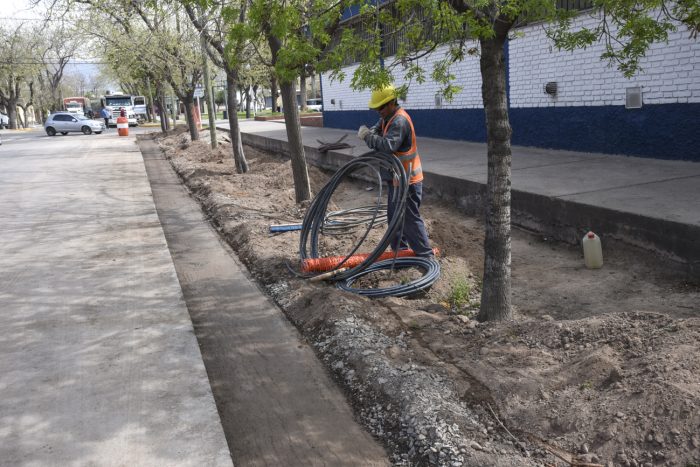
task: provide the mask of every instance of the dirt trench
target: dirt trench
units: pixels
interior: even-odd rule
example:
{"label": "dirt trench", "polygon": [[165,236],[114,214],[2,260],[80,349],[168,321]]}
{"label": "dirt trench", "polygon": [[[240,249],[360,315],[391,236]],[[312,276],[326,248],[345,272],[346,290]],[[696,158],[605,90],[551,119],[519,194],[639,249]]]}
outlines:
{"label": "dirt trench", "polygon": [[[700,287],[685,282],[670,269],[635,250],[618,245],[605,250],[605,266],[599,270],[586,270],[579,249],[519,230],[512,232],[514,321],[482,324],[473,319],[478,310],[483,257],[481,220],[469,217],[426,192],[422,209],[433,246],[441,248],[441,279],[427,292],[411,299],[369,299],[341,291],[326,283],[312,284],[290,273],[298,261],[299,232],[270,235],[269,225],[302,222],[304,207],[295,205],[290,163],[286,158],[245,147],[251,171],[244,175],[236,174],[227,141],[212,152],[206,134],[193,143],[185,132],[156,137],[168,159],[218,229],[260,283],[314,347],[332,375],[345,390],[364,426],[387,446],[395,465],[497,466],[556,466],[574,463],[613,466],[700,466]],[[332,199],[333,210],[371,204],[376,200],[377,187],[362,181],[345,181]],[[345,236],[323,236],[319,245],[324,254],[344,254],[361,235],[357,233]],[[312,190],[317,193],[331,175],[311,166]],[[369,252],[383,232],[375,228],[361,250]],[[378,277],[374,283],[407,280],[400,272],[394,278]]]}

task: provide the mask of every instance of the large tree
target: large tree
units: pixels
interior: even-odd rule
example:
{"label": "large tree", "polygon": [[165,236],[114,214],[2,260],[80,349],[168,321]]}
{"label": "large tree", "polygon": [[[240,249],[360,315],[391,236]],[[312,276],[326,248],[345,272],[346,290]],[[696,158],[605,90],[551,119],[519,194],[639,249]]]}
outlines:
{"label": "large tree", "polygon": [[[652,42],[666,40],[668,32],[682,25],[688,26],[691,34],[697,35],[700,22],[700,4],[695,0],[665,1],[592,0],[591,7],[600,11],[598,25],[593,28],[569,31],[570,21],[576,13],[557,8],[556,2],[549,0],[399,0],[393,2],[369,2],[357,0],[349,3],[359,9],[359,22],[343,31],[340,44],[327,58],[334,68],[334,77],[343,78],[343,66],[348,56],[358,57],[361,63],[354,73],[351,84],[354,89],[378,88],[392,81],[394,72],[402,72],[407,80],[424,81],[426,73],[417,60],[437,50],[445,55],[436,61],[431,73],[433,79],[443,84],[443,93],[449,98],[459,91],[459,84],[450,70],[450,65],[471,55],[478,55],[482,79],[482,97],[486,120],[488,169],[485,214],[484,272],[479,320],[511,319],[511,127],[508,114],[504,46],[515,26],[528,21],[545,21],[550,23],[550,36],[557,46],[570,50],[600,41],[605,42],[606,50],[601,58],[614,61],[627,77],[638,71],[639,61]],[[400,36],[402,41],[395,42],[389,58],[384,56],[386,42]]]}
{"label": "large tree", "polygon": [[[0,27],[0,43],[5,44],[0,49],[0,106],[6,110],[9,118],[9,127],[13,129],[18,128],[18,119],[17,106],[27,108],[31,103],[33,95],[33,81],[43,71],[41,56],[42,33],[23,24],[12,27]],[[29,95],[28,102],[24,97],[25,93]]]}
{"label": "large tree", "polygon": [[318,63],[340,21],[344,1],[326,0],[289,0],[282,2],[275,0],[251,0],[251,12],[248,32],[253,38],[262,36],[269,46],[272,67],[281,92],[287,136],[291,155],[296,201],[301,202],[312,198],[301,130],[295,85],[296,80],[306,65]]}
{"label": "large tree", "polygon": [[244,51],[248,42],[244,34],[230,34],[230,30],[237,31],[244,25],[247,17],[247,0],[243,0],[228,3],[205,0],[182,0],[190,21],[203,38],[205,42],[205,48],[214,65],[224,70],[226,77],[226,97],[234,163],[238,173],[247,173],[248,165],[243,149],[236,107],[237,100],[236,92],[241,82],[241,70],[245,62]]}
{"label": "large tree", "polygon": [[[199,35],[186,19],[179,2],[175,0],[145,1],[101,0],[50,0],[54,11],[76,15],[83,13],[89,14],[93,25],[93,32],[100,36],[108,59],[114,67],[131,74],[132,79],[141,76],[155,76],[159,80],[166,81],[183,104],[191,138],[195,140],[200,137],[194,116],[194,95],[196,87],[201,79],[201,58]],[[134,65],[127,68],[118,66],[124,61]]]}

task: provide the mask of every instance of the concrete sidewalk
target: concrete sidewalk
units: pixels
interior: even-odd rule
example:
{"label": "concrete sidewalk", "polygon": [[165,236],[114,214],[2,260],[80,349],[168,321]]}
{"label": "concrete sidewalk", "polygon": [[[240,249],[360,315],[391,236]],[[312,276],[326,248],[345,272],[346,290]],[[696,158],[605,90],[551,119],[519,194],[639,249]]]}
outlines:
{"label": "concrete sidewalk", "polygon": [[0,395],[0,466],[88,466],[232,466],[231,459],[197,342],[154,204],[142,157],[132,137],[118,138],[115,131],[87,137],[80,135],[51,138],[38,134],[3,146],[0,157]]}
{"label": "concrete sidewalk", "polygon": [[[700,274],[700,163],[676,161],[520,147],[513,147],[512,178],[512,216],[514,224],[568,242],[578,242],[589,229],[596,231],[604,239],[615,239],[658,253],[673,260],[691,275]],[[487,170],[486,144],[418,137],[418,144],[426,176],[424,184],[427,191],[456,202],[467,213],[481,213],[483,208]],[[325,128],[303,127],[303,139],[309,161],[333,170],[341,166],[351,157],[368,151],[363,142],[357,139],[355,131]],[[285,125],[281,121],[260,122],[246,120],[241,122],[243,141],[252,146],[287,153]],[[332,142],[348,134],[344,141],[356,147],[322,154],[318,152],[319,141]],[[227,130],[228,123],[220,120],[216,125]]]}

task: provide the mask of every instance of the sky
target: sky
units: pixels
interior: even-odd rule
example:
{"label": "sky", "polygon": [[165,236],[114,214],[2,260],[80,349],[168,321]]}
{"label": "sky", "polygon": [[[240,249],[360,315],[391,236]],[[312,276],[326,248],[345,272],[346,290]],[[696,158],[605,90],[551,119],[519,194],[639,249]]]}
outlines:
{"label": "sky", "polygon": [[[0,24],[7,26],[18,25],[22,23],[39,22],[44,18],[46,8],[41,5],[32,8],[31,0],[0,0]],[[66,73],[73,74],[80,74],[89,78],[97,75],[99,71],[99,67],[94,65],[76,64],[69,64],[66,68]]]}
{"label": "sky", "polygon": [[4,24],[11,24],[16,21],[36,19],[41,17],[38,13],[39,9],[32,9],[31,4],[29,0],[0,0],[0,20]]}

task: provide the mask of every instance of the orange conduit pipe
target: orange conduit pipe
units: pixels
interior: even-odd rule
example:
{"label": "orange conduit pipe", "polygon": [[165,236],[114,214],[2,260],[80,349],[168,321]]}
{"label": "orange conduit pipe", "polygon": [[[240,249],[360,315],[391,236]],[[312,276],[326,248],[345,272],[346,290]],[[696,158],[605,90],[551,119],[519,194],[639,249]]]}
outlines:
{"label": "orange conduit pipe", "polygon": [[[330,257],[312,258],[304,259],[301,264],[301,271],[304,273],[317,273],[329,271],[337,268],[346,257],[344,256],[328,256]],[[409,249],[401,250],[397,253],[390,251],[384,252],[374,261],[377,262],[385,260],[389,260],[395,257],[411,257],[415,256],[414,250]],[[353,268],[359,265],[371,255],[367,253],[363,253],[350,256],[342,265],[345,268]],[[433,248],[433,253],[439,257],[439,248]]]}

